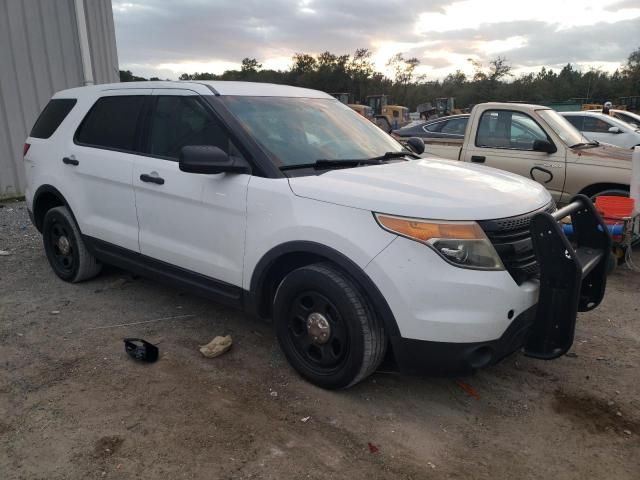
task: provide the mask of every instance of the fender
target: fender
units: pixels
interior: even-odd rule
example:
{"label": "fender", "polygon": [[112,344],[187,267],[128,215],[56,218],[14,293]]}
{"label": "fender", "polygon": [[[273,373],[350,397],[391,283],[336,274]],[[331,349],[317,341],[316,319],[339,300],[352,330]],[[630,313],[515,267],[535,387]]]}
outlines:
{"label": "fender", "polygon": [[68,208],[77,224],[73,211],[63,194],[58,189],[53,186],[48,184],[44,184],[39,187],[34,194],[32,204],[33,212],[30,212],[31,221],[40,233],[42,227],[41,220],[43,219],[38,220],[38,213],[39,215],[38,206],[40,197],[44,194],[51,194],[58,198],[62,203],[62,204]]}
{"label": "fender", "polygon": [[360,285],[376,313],[383,322],[387,335],[395,337],[400,335],[399,329],[394,316],[384,297],[375,284],[363,269],[346,256],[338,251],[323,244],[309,241],[291,241],[277,246],[268,251],[257,264],[251,277],[250,288],[246,298],[247,303],[245,307],[248,311],[259,313],[261,309],[261,298],[270,269],[276,264],[278,260],[289,254],[307,254],[328,260],[335,264],[349,275]]}

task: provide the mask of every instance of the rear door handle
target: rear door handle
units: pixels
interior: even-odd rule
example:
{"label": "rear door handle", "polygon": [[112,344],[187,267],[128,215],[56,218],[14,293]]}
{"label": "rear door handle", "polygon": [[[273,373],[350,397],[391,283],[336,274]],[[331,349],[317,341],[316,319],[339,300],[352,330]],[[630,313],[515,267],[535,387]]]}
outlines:
{"label": "rear door handle", "polygon": [[161,177],[148,174],[141,174],[139,178],[140,178],[141,181],[149,183],[154,183],[159,185],[163,185],[166,181]]}
{"label": "rear door handle", "polygon": [[477,156],[473,155],[475,156],[471,156],[471,162],[476,163],[484,163],[486,159],[486,157],[484,156]]}
{"label": "rear door handle", "polygon": [[67,165],[72,165],[76,166],[79,165],[79,161],[73,158],[68,157],[64,157],[62,160],[63,163]]}

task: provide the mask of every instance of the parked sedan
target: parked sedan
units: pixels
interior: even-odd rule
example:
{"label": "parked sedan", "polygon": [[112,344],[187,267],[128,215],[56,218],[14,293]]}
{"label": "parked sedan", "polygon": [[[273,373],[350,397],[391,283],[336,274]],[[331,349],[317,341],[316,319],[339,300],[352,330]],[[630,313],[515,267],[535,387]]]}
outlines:
{"label": "parked sedan", "polygon": [[[620,120],[627,123],[636,129],[640,128],[640,115],[626,110],[611,109],[609,115]],[[598,110],[587,110],[590,112],[595,112],[602,113],[602,109]]]}
{"label": "parked sedan", "polygon": [[440,138],[463,139],[469,117],[468,113],[463,115],[456,115],[439,118],[427,121],[419,121],[411,123],[403,128],[397,129],[392,132],[394,136],[402,138],[413,137],[419,137],[424,139],[431,138]]}
{"label": "parked sedan", "polygon": [[635,146],[640,146],[640,130],[625,122],[611,116],[596,112],[583,111],[585,112],[565,112],[561,113],[574,127],[585,135],[588,139],[624,148],[632,148]]}

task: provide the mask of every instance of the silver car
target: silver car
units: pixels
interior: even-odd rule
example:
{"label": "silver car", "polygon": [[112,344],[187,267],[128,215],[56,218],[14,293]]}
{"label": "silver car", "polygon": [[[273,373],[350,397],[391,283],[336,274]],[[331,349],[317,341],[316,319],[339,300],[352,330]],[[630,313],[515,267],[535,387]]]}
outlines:
{"label": "silver car", "polygon": [[[609,114],[611,116],[625,122],[629,124],[634,128],[640,128],[640,115],[631,111],[615,109],[610,109]],[[595,112],[602,113],[601,108],[596,110],[586,110],[590,112]]]}
{"label": "silver car", "polygon": [[588,139],[624,148],[632,148],[636,146],[640,146],[640,130],[625,122],[611,116],[597,112],[584,111],[582,112],[562,112],[561,114]]}

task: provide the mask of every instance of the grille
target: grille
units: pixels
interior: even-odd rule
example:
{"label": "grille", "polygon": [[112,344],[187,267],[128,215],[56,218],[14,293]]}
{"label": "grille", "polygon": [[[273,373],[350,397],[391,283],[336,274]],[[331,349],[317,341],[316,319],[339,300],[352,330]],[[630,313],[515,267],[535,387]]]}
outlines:
{"label": "grille", "polygon": [[519,286],[525,281],[538,275],[539,269],[533,248],[530,231],[530,223],[533,216],[540,212],[554,212],[556,208],[555,203],[553,202],[538,210],[518,216],[492,220],[484,220],[478,222],[495,248],[507,270]]}

